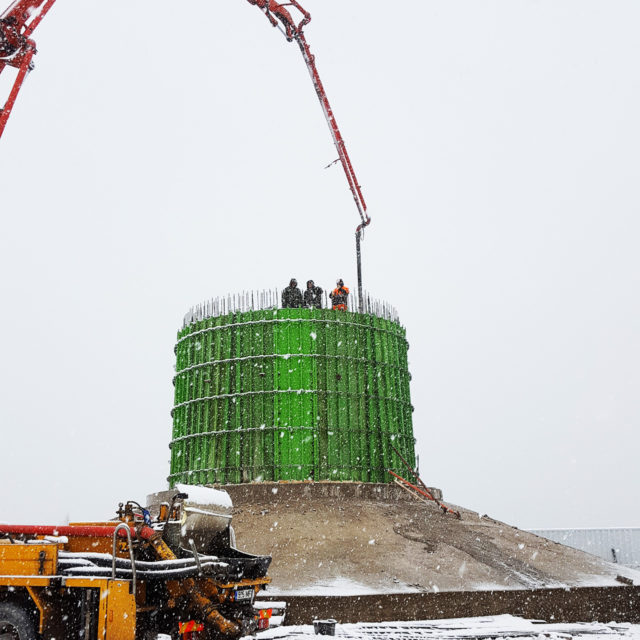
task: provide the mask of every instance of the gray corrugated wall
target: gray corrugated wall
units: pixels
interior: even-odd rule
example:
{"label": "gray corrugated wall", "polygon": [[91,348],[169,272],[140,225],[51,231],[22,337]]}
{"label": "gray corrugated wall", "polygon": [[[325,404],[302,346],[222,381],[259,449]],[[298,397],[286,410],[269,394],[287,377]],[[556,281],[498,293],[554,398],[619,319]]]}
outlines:
{"label": "gray corrugated wall", "polygon": [[550,529],[530,530],[530,532],[576,549],[581,550],[609,561],[636,568],[640,568],[640,528],[602,528],[598,529]]}

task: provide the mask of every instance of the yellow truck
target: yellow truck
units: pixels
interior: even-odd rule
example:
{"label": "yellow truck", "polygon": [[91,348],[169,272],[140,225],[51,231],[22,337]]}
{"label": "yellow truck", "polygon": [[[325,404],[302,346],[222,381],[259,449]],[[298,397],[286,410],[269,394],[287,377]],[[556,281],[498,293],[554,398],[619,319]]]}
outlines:
{"label": "yellow truck", "polygon": [[254,609],[255,596],[271,582],[266,574],[271,560],[270,556],[255,556],[236,549],[231,520],[231,501],[227,493],[213,489],[178,485],[176,489],[150,495],[145,508],[133,500],[119,506],[117,519],[105,522],[72,523],[66,526],[0,525],[0,640],[147,640],[235,638],[268,626],[269,612]]}

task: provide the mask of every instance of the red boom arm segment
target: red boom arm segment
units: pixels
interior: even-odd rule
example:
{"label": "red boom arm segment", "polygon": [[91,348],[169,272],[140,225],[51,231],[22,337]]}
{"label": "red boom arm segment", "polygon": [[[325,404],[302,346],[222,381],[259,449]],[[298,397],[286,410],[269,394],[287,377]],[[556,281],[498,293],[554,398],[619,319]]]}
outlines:
{"label": "red boom arm segment", "polygon": [[30,37],[35,29],[55,2],[55,0],[15,0],[0,17],[0,75],[8,65],[19,70],[6,101],[0,111],[0,137],[1,137],[25,78],[29,71],[33,68],[32,59],[36,52],[36,44]]}
{"label": "red boom arm segment", "polygon": [[[362,311],[362,286],[360,252],[360,242],[363,230],[371,221],[363,195],[332,109],[329,102],[315,63],[315,57],[312,53],[303,33],[303,28],[311,21],[311,15],[295,0],[291,0],[287,3],[279,3],[274,0],[248,0],[249,4],[257,5],[265,14],[273,26],[280,28],[279,21],[284,28],[283,32],[289,41],[296,40],[299,46],[308,69],[315,89],[331,132],[333,139],[361,220],[356,230],[356,240],[358,279],[358,289],[360,310]],[[297,26],[286,6],[292,6],[304,16]]]}

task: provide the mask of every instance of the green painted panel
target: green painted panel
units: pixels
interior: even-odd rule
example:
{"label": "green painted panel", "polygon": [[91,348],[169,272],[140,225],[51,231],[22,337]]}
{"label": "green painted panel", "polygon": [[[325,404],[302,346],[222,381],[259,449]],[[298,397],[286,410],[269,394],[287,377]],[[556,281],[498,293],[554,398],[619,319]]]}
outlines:
{"label": "green painted panel", "polygon": [[406,471],[390,445],[397,447],[412,466],[415,462],[405,331],[399,323],[370,314],[304,309],[275,309],[229,314],[193,322],[179,332],[176,353],[175,399],[171,448],[170,484],[181,482],[197,484],[316,480],[390,482],[389,467],[401,474]]}

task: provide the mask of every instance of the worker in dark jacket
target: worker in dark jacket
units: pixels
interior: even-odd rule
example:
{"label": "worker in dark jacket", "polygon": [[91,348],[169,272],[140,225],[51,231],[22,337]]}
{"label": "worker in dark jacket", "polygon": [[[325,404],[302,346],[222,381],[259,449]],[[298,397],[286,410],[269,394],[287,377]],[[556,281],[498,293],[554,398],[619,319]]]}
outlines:
{"label": "worker in dark jacket", "polygon": [[303,297],[301,292],[297,285],[298,285],[297,281],[294,277],[290,282],[289,286],[282,291],[282,308],[299,308],[303,306]]}
{"label": "worker in dark jacket", "polygon": [[322,308],[322,296],[323,292],[322,288],[315,286],[314,281],[310,279],[307,283],[307,287],[304,293],[304,306],[306,307],[320,309]]}
{"label": "worker in dark jacket", "polygon": [[344,282],[341,278],[337,282],[337,287],[330,293],[330,297],[332,301],[332,306],[333,310],[346,311],[349,293],[349,288],[344,286]]}

